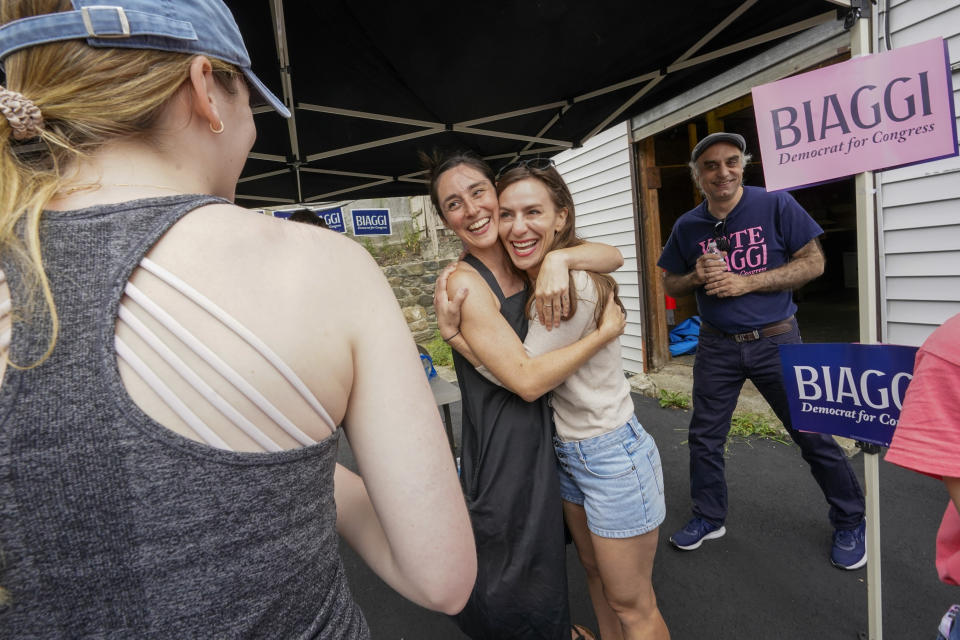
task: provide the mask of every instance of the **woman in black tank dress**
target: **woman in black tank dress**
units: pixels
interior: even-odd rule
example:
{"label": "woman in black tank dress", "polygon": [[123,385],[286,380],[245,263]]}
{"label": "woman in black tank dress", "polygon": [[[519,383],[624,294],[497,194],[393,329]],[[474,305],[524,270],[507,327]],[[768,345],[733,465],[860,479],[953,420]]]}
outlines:
{"label": "woman in black tank dress", "polygon": [[[571,631],[567,591],[563,521],[552,443],[552,416],[544,396],[530,402],[488,381],[457,353],[453,355],[462,397],[462,428],[461,481],[473,525],[478,555],[478,577],[469,602],[454,619],[463,632],[475,640],[537,639],[562,640],[581,635]],[[468,254],[456,269],[447,269],[438,280],[435,304],[446,305],[448,288],[462,304],[461,331],[471,345],[521,342],[528,330],[524,308],[529,294],[497,238],[498,207],[491,169],[479,157],[460,153],[435,163],[431,170],[431,198],[449,228],[458,234]],[[524,366],[560,369],[540,396],[573,372],[601,346],[621,333],[619,327],[603,327],[589,337],[565,349],[524,362]],[[604,245],[586,245],[564,255],[554,267],[560,274],[553,281],[566,283],[568,268],[580,268],[589,263],[595,270],[612,271],[623,262],[618,250]],[[566,293],[554,289],[543,304],[560,309]]]}

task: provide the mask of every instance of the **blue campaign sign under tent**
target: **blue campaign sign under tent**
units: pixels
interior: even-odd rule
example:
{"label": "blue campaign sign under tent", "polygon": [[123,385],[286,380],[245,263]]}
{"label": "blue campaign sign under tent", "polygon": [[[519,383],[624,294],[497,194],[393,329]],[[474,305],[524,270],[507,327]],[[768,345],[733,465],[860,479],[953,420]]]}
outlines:
{"label": "blue campaign sign under tent", "polygon": [[343,216],[342,208],[339,207],[330,209],[314,212],[325,221],[329,229],[342,233],[346,231]]}
{"label": "blue campaign sign under tent", "polygon": [[843,436],[882,446],[889,446],[899,417],[905,392],[912,376],[916,347],[891,345],[832,344],[792,344],[779,346],[792,423],[799,430]]}
{"label": "blue campaign sign under tent", "polygon": [[288,219],[297,211],[308,211],[320,218],[323,219],[329,229],[343,233],[346,229],[343,217],[342,208],[339,207],[320,211],[304,208],[305,209],[277,210],[273,211],[272,215],[277,218]]}
{"label": "blue campaign sign under tent", "polygon": [[351,213],[354,235],[391,235],[392,231],[389,209],[352,209]]}

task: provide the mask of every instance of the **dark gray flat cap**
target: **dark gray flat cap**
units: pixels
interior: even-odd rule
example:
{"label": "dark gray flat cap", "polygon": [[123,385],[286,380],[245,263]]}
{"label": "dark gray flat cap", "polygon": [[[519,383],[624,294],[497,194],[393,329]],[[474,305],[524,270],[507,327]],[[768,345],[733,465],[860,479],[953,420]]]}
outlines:
{"label": "dark gray flat cap", "polygon": [[699,141],[694,148],[691,154],[691,162],[695,162],[702,153],[708,148],[716,143],[725,142],[733,145],[739,148],[741,152],[745,152],[746,148],[746,143],[744,137],[738,134],[723,132],[717,132],[708,135]]}

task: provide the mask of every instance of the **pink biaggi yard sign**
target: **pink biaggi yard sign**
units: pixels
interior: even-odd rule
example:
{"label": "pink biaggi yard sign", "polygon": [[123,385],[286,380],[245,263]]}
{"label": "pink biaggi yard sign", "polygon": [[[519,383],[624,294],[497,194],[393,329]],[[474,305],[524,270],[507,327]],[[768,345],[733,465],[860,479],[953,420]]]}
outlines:
{"label": "pink biaggi yard sign", "polygon": [[948,52],[942,38],[932,40],[882,53],[864,56],[754,88],[752,92],[766,187],[770,191],[815,184],[866,171],[900,166],[957,155],[958,149]]}

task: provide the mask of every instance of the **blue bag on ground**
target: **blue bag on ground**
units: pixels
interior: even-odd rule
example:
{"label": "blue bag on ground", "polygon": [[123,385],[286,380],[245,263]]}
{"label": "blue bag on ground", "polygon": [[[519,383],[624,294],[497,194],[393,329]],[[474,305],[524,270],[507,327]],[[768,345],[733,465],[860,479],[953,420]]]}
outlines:
{"label": "blue bag on ground", "polygon": [[694,352],[697,347],[701,321],[699,316],[692,316],[679,324],[669,332],[669,337],[670,343],[669,348],[670,354],[674,357]]}

